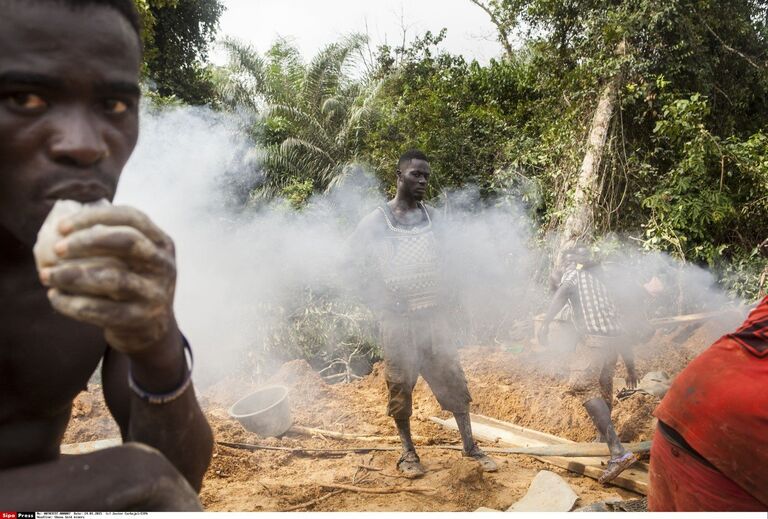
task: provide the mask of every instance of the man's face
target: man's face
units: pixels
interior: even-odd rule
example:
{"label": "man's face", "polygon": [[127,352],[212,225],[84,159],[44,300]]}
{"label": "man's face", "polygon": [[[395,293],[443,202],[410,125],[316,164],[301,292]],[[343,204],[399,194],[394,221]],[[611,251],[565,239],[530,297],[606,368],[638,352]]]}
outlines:
{"label": "man's face", "polygon": [[54,2],[29,2],[18,0],[0,0],[0,231],[9,232],[24,243],[31,245],[42,222],[57,199],[72,199],[84,202],[113,197],[119,176],[136,143],[138,132],[138,117],[140,49],[137,35],[128,22],[118,11],[107,7],[89,6],[75,11]]}
{"label": "man's face", "polygon": [[431,171],[430,164],[426,161],[418,159],[411,159],[410,161],[403,163],[398,171],[398,180],[397,184],[398,192],[416,200],[422,200],[426,193],[427,185]]}

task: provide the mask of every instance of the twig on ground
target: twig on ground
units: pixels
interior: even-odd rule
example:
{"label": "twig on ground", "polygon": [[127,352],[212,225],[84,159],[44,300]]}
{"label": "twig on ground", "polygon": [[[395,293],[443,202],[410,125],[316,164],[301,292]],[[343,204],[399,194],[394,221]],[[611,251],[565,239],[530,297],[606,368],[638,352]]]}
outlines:
{"label": "twig on ground", "polygon": [[358,448],[336,449],[289,448],[289,447],[270,446],[255,444],[217,441],[218,444],[227,447],[252,451],[261,450],[270,450],[294,453],[300,454],[302,453],[322,455],[322,454],[333,455],[343,455],[353,453],[365,454],[374,451],[400,451],[401,447],[372,447]]}
{"label": "twig on ground", "polygon": [[[399,436],[377,436],[359,435],[346,433],[342,433],[315,428],[293,425],[288,431],[311,436],[319,435],[326,438],[372,442],[400,442]],[[426,442],[428,438],[416,435],[411,438],[417,442]]]}
{"label": "twig on ground", "polygon": [[429,487],[420,487],[416,486],[408,487],[361,487],[349,485],[325,483],[321,483],[321,487],[346,490],[363,493],[380,494],[388,494],[404,492],[431,493],[436,492],[436,489]]}
{"label": "twig on ground", "polygon": [[344,492],[341,488],[340,490],[336,490],[329,493],[318,498],[308,501],[307,502],[284,509],[283,511],[292,511],[297,510],[311,506],[326,499]]}

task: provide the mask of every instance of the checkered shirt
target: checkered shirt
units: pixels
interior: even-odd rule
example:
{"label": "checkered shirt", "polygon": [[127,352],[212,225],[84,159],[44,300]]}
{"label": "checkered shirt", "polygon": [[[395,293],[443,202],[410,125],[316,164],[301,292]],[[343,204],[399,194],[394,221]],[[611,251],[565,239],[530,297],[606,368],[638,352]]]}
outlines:
{"label": "checkered shirt", "polygon": [[622,334],[622,330],[615,305],[611,298],[605,285],[592,271],[579,268],[570,268],[564,274],[561,281],[561,287],[565,287],[568,291],[568,298],[571,306],[574,323],[584,334],[599,336],[617,336]]}

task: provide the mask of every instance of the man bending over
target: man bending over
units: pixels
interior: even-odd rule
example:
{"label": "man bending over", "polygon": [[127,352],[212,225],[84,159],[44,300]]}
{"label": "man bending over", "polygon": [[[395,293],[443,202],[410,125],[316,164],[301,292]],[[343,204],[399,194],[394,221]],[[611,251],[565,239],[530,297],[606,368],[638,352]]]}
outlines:
{"label": "man bending over", "polygon": [[613,397],[613,378],[618,355],[622,355],[627,371],[627,383],[633,389],[639,380],[634,365],[634,358],[619,320],[615,304],[599,274],[599,265],[594,262],[586,248],[578,247],[564,252],[564,273],[559,287],[553,297],[538,335],[539,343],[547,345],[549,324],[566,303],[570,304],[572,318],[581,338],[575,354],[569,382],[569,391],[580,398],[598,432],[599,439],[607,443],[611,456],[607,468],[599,479],[600,483],[607,483],[617,477],[620,473],[638,460],[637,456],[626,450],[619,440],[611,420],[611,405]]}

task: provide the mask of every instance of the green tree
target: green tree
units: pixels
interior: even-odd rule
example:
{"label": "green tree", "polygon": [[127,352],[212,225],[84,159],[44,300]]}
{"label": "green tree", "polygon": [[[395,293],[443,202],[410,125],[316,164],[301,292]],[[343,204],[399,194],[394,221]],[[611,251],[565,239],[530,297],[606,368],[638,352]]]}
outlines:
{"label": "green tree", "polygon": [[[526,56],[535,72],[529,85],[538,95],[535,123],[522,128],[527,137],[512,144],[522,171],[534,175],[543,189],[546,229],[558,229],[574,194],[574,174],[584,153],[585,132],[606,80],[618,68],[623,72],[617,110],[611,121],[600,167],[600,180],[592,207],[598,232],[615,231],[637,234],[657,227],[665,207],[677,207],[660,203],[672,184],[691,187],[691,192],[713,195],[695,202],[712,213],[701,219],[692,219],[676,230],[688,235],[687,246],[676,252],[686,258],[712,263],[715,255],[725,245],[742,249],[754,247],[755,229],[743,228],[741,235],[713,233],[712,221],[729,222],[721,211],[726,204],[743,203],[754,208],[755,199],[742,191],[727,193],[737,185],[760,185],[760,181],[729,157],[730,144],[740,143],[740,164],[759,163],[761,154],[745,143],[760,141],[759,132],[768,123],[768,33],[766,26],[767,1],[759,0],[715,2],[708,0],[577,0],[566,2],[547,0],[475,0],[493,15],[504,38],[527,31],[517,55]],[[669,137],[670,128],[682,128],[696,103],[684,105],[693,99],[707,107],[696,112],[698,133],[690,131],[685,145]],[[621,41],[626,43],[626,51],[621,57],[614,52]],[[756,153],[748,158],[742,152],[749,148]],[[740,224],[749,227],[751,223],[741,219]],[[672,108],[685,105],[686,111]],[[711,243],[704,247],[705,235]]]}
{"label": "green tree", "polygon": [[135,0],[143,21],[143,38],[145,50],[145,72],[154,92],[164,97],[175,97],[189,104],[205,104],[211,102],[214,93],[211,67],[207,64],[208,48],[216,37],[219,19],[225,9],[220,0]]}
{"label": "green tree", "polygon": [[244,107],[251,111],[255,122],[250,130],[256,141],[265,173],[263,180],[253,191],[254,198],[269,198],[279,195],[288,197],[295,206],[300,207],[313,192],[324,191],[344,180],[350,164],[360,161],[364,137],[375,114],[372,107],[379,83],[357,79],[352,75],[360,49],[366,42],[362,36],[354,35],[324,48],[308,63],[304,63],[296,48],[285,41],[278,41],[263,57],[247,46],[231,40],[224,42],[230,57],[230,64],[220,75],[217,85],[221,102],[233,108]]}
{"label": "green tree", "polygon": [[524,84],[525,68],[508,61],[493,61],[486,67],[438,50],[438,46],[446,35],[444,30],[437,34],[427,33],[408,47],[394,49],[386,46],[379,49],[377,75],[383,79],[376,105],[379,115],[374,128],[366,139],[366,150],[371,163],[390,190],[394,189],[394,173],[397,157],[409,147],[421,148],[430,158],[433,172],[428,196],[435,197],[450,189],[474,183],[485,192],[493,190],[496,180],[496,169],[504,160],[507,143],[514,138],[515,125],[524,120],[523,101],[530,100],[530,91]]}

